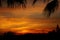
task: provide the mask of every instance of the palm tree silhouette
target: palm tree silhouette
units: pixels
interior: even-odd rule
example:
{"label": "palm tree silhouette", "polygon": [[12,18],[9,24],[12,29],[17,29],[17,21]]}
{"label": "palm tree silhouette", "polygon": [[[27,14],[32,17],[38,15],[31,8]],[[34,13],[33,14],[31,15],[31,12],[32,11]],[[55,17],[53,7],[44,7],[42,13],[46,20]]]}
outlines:
{"label": "palm tree silhouette", "polygon": [[32,5],[34,5],[37,1],[38,0],[34,0]]}
{"label": "palm tree silhouette", "polygon": [[[33,5],[39,0],[33,0],[33,4],[31,5]],[[45,4],[46,0],[42,0]],[[41,0],[40,0],[40,1],[41,1]]]}
{"label": "palm tree silhouette", "polygon": [[45,13],[48,12],[47,16],[50,16],[52,12],[53,14],[56,8],[57,10],[58,6],[58,0],[54,0],[49,3],[47,5],[44,10]]}
{"label": "palm tree silhouette", "polygon": [[9,6],[14,7],[14,4],[15,2],[21,4],[19,5],[25,8],[26,8],[26,5],[27,1],[25,0],[7,0],[8,7],[11,7]]}
{"label": "palm tree silhouette", "polygon": [[49,0],[42,0],[44,3],[47,2],[51,1]]}
{"label": "palm tree silhouette", "polygon": [[0,0],[0,8],[2,6],[2,2],[1,1],[3,0]]}
{"label": "palm tree silhouette", "polygon": [[45,3],[47,1],[45,0],[41,0]]}
{"label": "palm tree silhouette", "polygon": [[14,7],[14,0],[7,0],[7,6],[10,7]]}
{"label": "palm tree silhouette", "polygon": [[21,4],[19,5],[23,7],[26,8],[26,5],[27,1],[25,0],[15,0],[15,2]]}

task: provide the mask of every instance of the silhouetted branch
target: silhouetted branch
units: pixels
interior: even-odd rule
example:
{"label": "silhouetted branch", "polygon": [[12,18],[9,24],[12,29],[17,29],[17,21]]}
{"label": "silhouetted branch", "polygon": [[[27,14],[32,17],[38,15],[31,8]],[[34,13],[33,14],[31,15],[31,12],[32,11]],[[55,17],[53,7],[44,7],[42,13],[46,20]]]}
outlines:
{"label": "silhouetted branch", "polygon": [[54,0],[49,3],[47,5],[44,10],[45,13],[48,12],[47,16],[49,17],[51,14],[51,13],[55,13],[54,12],[58,7],[58,0]]}
{"label": "silhouetted branch", "polygon": [[34,0],[32,5],[33,5],[39,0]]}

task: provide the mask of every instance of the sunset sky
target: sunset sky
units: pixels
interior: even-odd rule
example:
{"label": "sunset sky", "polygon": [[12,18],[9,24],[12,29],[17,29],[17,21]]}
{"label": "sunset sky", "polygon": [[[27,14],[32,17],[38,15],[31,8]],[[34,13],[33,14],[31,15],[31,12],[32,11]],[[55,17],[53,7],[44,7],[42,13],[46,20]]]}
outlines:
{"label": "sunset sky", "polygon": [[30,5],[32,4],[32,0],[27,0],[27,7],[23,9],[24,8],[15,7],[17,8],[7,8],[6,5],[6,3],[4,7],[0,8],[0,32],[4,32],[11,31],[18,33],[36,33],[47,32],[52,30],[55,29],[56,25],[58,24],[60,27],[60,4],[59,2],[59,6],[57,10],[52,14],[51,15],[49,18],[44,15],[43,11],[47,4],[48,3],[51,1],[44,3],[39,0],[38,0],[34,6]]}

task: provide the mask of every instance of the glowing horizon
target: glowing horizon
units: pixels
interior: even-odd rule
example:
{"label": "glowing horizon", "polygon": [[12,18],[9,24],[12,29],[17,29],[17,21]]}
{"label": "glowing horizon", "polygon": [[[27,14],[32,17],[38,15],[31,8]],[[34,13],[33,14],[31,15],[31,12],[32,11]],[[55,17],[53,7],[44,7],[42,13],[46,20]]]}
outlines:
{"label": "glowing horizon", "polygon": [[[24,9],[22,8],[17,7],[19,8],[0,8],[0,32],[3,32],[1,33],[11,31],[17,33],[44,33],[42,31],[46,32],[53,31],[51,30],[55,29],[56,25],[58,24],[60,27],[60,6],[57,11],[54,11],[56,12],[49,17],[51,18],[46,18],[48,17],[44,16],[43,11],[47,3],[43,3],[42,1],[40,6],[40,2],[41,1],[37,2],[33,7],[30,2],[30,4],[27,4],[27,8]],[[28,1],[28,3],[29,3],[29,2]],[[38,4],[38,5],[37,6],[37,4]]]}

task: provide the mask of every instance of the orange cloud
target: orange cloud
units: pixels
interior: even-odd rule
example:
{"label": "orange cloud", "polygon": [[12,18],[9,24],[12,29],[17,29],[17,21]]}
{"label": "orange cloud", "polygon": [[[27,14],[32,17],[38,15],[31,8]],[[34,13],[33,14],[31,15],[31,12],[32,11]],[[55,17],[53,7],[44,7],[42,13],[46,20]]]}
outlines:
{"label": "orange cloud", "polygon": [[[50,19],[49,20],[45,19],[43,20],[43,19],[40,19],[38,20],[38,19],[36,19],[34,20],[34,19],[24,19],[24,18],[20,19],[19,18],[0,18],[0,23],[1,25],[0,25],[0,28],[1,29],[0,32],[7,32],[7,31],[11,31],[16,33],[23,33],[24,34],[24,33],[46,33],[52,30],[55,29],[56,26],[56,23],[60,23],[60,21],[59,21],[60,19],[58,21],[54,19],[54,20]],[[57,22],[55,23],[55,22]]]}
{"label": "orange cloud", "polygon": [[[42,14],[43,10],[46,5],[47,4],[41,3],[41,5],[38,3],[36,4],[32,7],[31,5],[27,5],[29,6],[25,9],[19,8],[0,8],[0,32],[3,32],[12,31],[16,33],[24,33],[22,34],[27,33],[47,33],[49,31],[53,30],[56,26],[56,24],[60,24],[60,19],[56,18],[47,18],[43,17],[45,18],[39,18],[42,16],[39,14]],[[38,5],[37,6],[37,4],[38,4]],[[2,13],[3,13],[3,14],[2,15]],[[5,14],[4,15],[4,13],[5,13]],[[7,14],[6,15],[6,13],[7,13]],[[10,16],[9,17],[9,15],[10,15]],[[30,16],[31,15],[33,16]],[[21,18],[21,16],[22,16],[22,17]]]}

